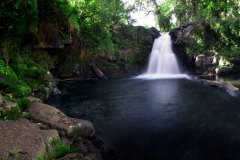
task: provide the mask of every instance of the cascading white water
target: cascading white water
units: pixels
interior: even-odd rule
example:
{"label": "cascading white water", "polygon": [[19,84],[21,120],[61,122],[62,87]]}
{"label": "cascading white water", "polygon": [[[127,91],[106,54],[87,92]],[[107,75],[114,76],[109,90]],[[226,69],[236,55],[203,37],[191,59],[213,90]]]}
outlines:
{"label": "cascading white water", "polygon": [[172,43],[170,35],[167,33],[162,33],[162,35],[154,41],[154,42],[150,58],[147,74],[180,74],[180,71],[175,54],[173,52],[171,47]]}
{"label": "cascading white water", "polygon": [[161,36],[154,41],[153,47],[151,52],[150,59],[147,72],[144,74],[137,77],[141,78],[187,78],[188,76],[184,74],[181,74],[177,60],[176,56],[175,55],[172,50],[172,41],[170,36],[168,32],[166,33],[161,33]]}

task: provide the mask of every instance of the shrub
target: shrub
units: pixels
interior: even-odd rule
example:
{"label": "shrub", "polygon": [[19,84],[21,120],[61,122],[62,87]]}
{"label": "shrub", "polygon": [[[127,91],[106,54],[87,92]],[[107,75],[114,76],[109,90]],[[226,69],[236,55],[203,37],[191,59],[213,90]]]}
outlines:
{"label": "shrub", "polygon": [[46,160],[57,159],[62,157],[70,153],[77,152],[77,149],[72,148],[68,145],[63,144],[63,143],[60,138],[56,138],[56,139],[51,140],[44,155],[40,157],[37,158],[37,160]]}
{"label": "shrub", "polygon": [[22,111],[26,110],[28,106],[31,102],[30,100],[26,98],[21,98],[23,99],[19,99],[18,102],[19,105]]}
{"label": "shrub", "polygon": [[13,97],[18,98],[22,98],[27,96],[31,94],[31,89],[28,85],[24,84],[22,85],[18,85],[18,87],[14,87],[13,90],[14,88],[13,93]]}
{"label": "shrub", "polygon": [[22,114],[19,106],[18,103],[16,107],[13,107],[9,109],[3,106],[0,107],[0,119],[3,119],[16,120],[20,118],[21,118]]}

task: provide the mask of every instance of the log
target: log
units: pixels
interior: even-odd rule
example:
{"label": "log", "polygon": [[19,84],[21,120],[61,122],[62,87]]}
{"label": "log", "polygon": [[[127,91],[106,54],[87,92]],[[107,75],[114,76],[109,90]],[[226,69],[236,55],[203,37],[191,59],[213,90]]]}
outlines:
{"label": "log", "polygon": [[106,77],[105,75],[96,65],[94,62],[90,63],[89,65],[97,76],[101,79],[108,79],[107,75]]}

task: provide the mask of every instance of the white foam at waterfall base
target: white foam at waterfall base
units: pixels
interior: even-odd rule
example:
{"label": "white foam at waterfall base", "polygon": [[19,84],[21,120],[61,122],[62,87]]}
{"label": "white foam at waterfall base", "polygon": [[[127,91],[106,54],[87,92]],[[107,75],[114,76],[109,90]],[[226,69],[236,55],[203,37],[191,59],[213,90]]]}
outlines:
{"label": "white foam at waterfall base", "polygon": [[172,50],[172,41],[170,36],[168,32],[166,33],[161,33],[161,35],[159,38],[155,39],[151,53],[147,71],[145,74],[137,76],[137,78],[154,79],[169,79],[174,78],[172,79],[179,78],[189,78],[189,76],[185,74],[182,74],[179,68],[178,62],[176,57]]}

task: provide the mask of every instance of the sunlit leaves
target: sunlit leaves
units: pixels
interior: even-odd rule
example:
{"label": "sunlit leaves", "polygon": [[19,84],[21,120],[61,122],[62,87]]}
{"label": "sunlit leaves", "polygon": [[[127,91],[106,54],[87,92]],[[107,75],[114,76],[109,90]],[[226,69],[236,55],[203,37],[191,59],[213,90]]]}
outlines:
{"label": "sunlit leaves", "polygon": [[56,0],[61,9],[70,19],[70,23],[78,29],[81,34],[82,38],[84,37],[85,47],[92,52],[112,52],[113,48],[114,48],[113,44],[111,40],[111,33],[113,27],[119,23],[126,21],[128,17],[128,11],[125,10],[124,5],[121,0]]}

